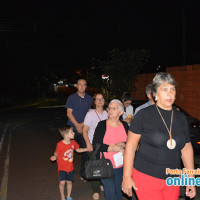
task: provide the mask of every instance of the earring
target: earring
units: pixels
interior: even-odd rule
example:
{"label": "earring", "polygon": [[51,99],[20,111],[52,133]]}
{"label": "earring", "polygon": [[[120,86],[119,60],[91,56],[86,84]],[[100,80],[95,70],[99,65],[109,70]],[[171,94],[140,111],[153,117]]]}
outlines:
{"label": "earring", "polygon": [[158,99],[156,95],[155,97],[155,101],[159,100]]}

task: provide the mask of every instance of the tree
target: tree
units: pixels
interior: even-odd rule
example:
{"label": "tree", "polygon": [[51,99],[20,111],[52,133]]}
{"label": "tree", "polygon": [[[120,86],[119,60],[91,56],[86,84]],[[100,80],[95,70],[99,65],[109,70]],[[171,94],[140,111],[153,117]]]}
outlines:
{"label": "tree", "polygon": [[130,91],[135,88],[134,83],[136,79],[137,74],[138,75],[145,63],[147,63],[148,59],[150,55],[149,51],[145,50],[134,50],[121,51],[118,49],[113,49],[113,50],[109,52],[107,61],[103,61],[100,65],[103,70],[105,74],[109,75],[109,80],[106,84],[106,89],[108,92],[108,97],[109,99],[114,98],[120,98],[124,91]]}
{"label": "tree", "polygon": [[96,65],[93,69],[87,69],[87,73],[88,87],[90,90],[90,92],[92,95],[97,92],[103,92],[102,89],[104,88],[102,78],[102,74],[104,73],[103,69],[100,68],[100,65]]}

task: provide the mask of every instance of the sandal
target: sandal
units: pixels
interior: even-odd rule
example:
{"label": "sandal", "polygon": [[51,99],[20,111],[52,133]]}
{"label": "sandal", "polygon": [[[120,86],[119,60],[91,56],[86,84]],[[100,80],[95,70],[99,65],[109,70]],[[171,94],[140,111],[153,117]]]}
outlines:
{"label": "sandal", "polygon": [[72,197],[69,197],[65,200],[73,200]]}
{"label": "sandal", "polygon": [[102,191],[104,191],[104,188],[102,184],[100,187],[101,192]]}
{"label": "sandal", "polygon": [[93,196],[93,200],[99,200],[99,193],[94,193]]}

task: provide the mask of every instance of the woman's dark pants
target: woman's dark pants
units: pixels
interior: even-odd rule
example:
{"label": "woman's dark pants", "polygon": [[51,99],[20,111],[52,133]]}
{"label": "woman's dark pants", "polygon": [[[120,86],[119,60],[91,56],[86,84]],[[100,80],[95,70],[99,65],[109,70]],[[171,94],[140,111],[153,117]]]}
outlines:
{"label": "woman's dark pants", "polygon": [[101,179],[101,181],[103,185],[104,189],[105,197],[106,200],[122,200],[122,192],[121,188],[123,172],[123,167],[120,168],[114,169],[113,170],[113,178],[109,179]]}

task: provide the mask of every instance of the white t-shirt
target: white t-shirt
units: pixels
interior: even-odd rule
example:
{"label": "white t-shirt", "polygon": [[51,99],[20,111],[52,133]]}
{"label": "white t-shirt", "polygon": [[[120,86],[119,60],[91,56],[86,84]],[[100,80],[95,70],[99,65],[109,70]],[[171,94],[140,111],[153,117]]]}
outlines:
{"label": "white t-shirt", "polygon": [[132,105],[128,105],[130,106],[126,107],[126,112],[124,112],[123,117],[123,119],[130,118],[134,117],[133,116],[133,106]]}
{"label": "white t-shirt", "polygon": [[108,119],[108,115],[107,111],[104,110],[102,114],[98,113],[95,109],[93,109],[89,111],[88,112],[85,117],[84,121],[84,125],[88,126],[89,127],[88,132],[88,137],[91,144],[92,144],[94,133],[97,125],[100,121]]}

